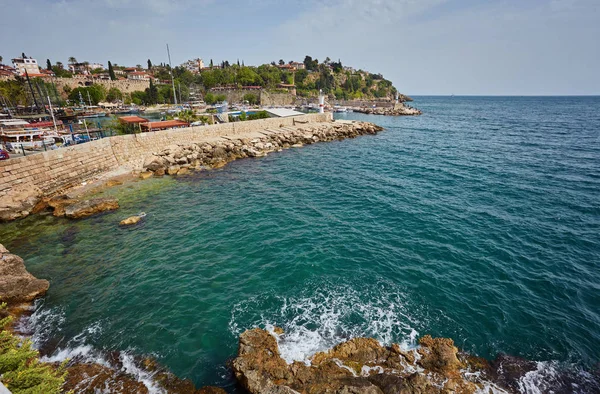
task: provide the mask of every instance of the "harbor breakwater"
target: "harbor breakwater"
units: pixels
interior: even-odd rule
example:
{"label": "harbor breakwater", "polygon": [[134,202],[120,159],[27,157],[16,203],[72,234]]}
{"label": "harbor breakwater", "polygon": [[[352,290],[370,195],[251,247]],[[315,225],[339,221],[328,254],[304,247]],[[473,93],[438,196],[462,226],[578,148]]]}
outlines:
{"label": "harbor breakwater", "polygon": [[309,114],[300,116],[285,118],[275,118],[162,131],[110,137],[71,147],[63,148],[0,162],[0,221],[9,221],[24,217],[37,211],[36,206],[43,198],[63,193],[72,188],[103,174],[120,169],[133,171],[141,169],[145,158],[173,144],[186,144],[216,140],[255,133],[268,129],[277,129],[298,124],[307,124],[327,122],[332,120],[331,114]]}

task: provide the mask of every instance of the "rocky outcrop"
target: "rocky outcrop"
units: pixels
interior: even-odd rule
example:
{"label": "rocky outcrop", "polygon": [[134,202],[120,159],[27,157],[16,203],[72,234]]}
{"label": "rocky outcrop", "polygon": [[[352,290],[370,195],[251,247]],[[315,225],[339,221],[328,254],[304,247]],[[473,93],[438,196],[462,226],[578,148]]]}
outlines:
{"label": "rocky outcrop", "polygon": [[44,295],[50,286],[48,280],[37,279],[26,270],[23,259],[16,255],[10,253],[4,246],[0,244],[0,302],[17,303],[29,302],[40,296]]}
{"label": "rocky outcrop", "polygon": [[[70,361],[67,368],[67,376],[63,388],[63,392],[71,392],[79,394],[111,393],[130,394],[146,394],[151,392],[146,385],[137,377],[128,372],[124,366],[119,352],[113,352],[109,358],[104,364],[82,362],[75,359]],[[204,387],[197,390],[191,381],[186,379],[180,379],[156,363],[153,359],[146,358],[144,359],[134,359],[135,368],[141,372],[152,385],[156,391],[172,394],[227,394],[223,389],[215,387]]]}
{"label": "rocky outcrop", "polygon": [[24,185],[19,188],[15,188],[11,194],[0,197],[0,222],[15,220],[29,215],[40,200],[42,196],[42,194],[40,190],[32,185]]}
{"label": "rocky outcrop", "polygon": [[414,116],[423,114],[421,111],[415,108],[409,106],[403,103],[399,103],[392,107],[385,108],[383,107],[367,107],[353,108],[353,111],[356,112],[373,115],[398,116]]}
{"label": "rocky outcrop", "polygon": [[[240,337],[238,356],[233,362],[233,369],[237,379],[243,387],[254,394],[305,393],[351,393],[355,394],[420,393],[473,393],[482,388],[482,383],[478,382],[477,374],[468,376],[464,371],[474,372],[473,367],[459,360],[459,353],[451,339],[423,337],[417,350],[404,351],[397,345],[385,347],[375,340],[368,338],[356,338],[340,344],[326,352],[317,353],[311,359],[310,365],[300,362],[286,363],[280,355],[277,337],[262,329],[254,329],[244,332]],[[285,340],[285,334],[281,334],[279,340]]]}
{"label": "rocky outcrop", "polygon": [[66,217],[72,219],[79,219],[89,217],[103,212],[115,210],[119,208],[118,200],[114,198],[95,198],[87,200],[80,200],[71,198],[65,195],[61,195],[45,201],[45,207],[49,209],[53,210],[53,215],[57,217]]}
{"label": "rocky outcrop", "polygon": [[255,138],[225,139],[212,142],[172,145],[166,147],[163,151],[155,153],[144,160],[144,170],[153,172],[156,176],[169,175],[182,175],[188,173],[190,169],[199,169],[208,167],[217,168],[236,159],[250,157],[261,157],[270,152],[314,143],[355,137],[366,134],[375,134],[383,129],[378,126],[368,122],[348,121],[337,121],[327,123],[311,124],[286,128],[272,131],[267,130]]}

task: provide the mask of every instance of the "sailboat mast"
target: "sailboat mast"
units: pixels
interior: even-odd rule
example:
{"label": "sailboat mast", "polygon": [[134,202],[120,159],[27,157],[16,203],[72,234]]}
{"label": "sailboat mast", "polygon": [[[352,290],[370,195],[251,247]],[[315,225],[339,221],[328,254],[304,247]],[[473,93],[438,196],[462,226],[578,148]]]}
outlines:
{"label": "sailboat mast", "polygon": [[172,66],[171,61],[170,53],[168,44],[166,44],[169,62],[171,77],[172,81],[172,85],[174,97],[174,104],[177,105],[177,98],[174,81],[173,70]]}

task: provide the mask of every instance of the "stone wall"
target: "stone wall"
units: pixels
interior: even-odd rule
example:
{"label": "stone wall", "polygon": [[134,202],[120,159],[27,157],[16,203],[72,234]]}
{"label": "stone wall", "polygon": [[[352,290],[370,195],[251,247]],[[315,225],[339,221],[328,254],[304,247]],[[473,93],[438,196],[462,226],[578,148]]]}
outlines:
{"label": "stone wall", "polygon": [[263,89],[215,89],[210,91],[215,95],[225,95],[228,104],[241,103],[245,94],[254,94],[259,99],[261,106],[281,106],[294,105],[296,102],[296,96],[290,93],[276,92],[269,92]]}
{"label": "stone wall", "polygon": [[324,122],[332,119],[331,114],[309,114],[300,116],[287,118],[272,118],[260,120],[175,129],[106,138],[79,145],[29,155],[0,162],[0,215],[18,206],[19,201],[58,194],[97,175],[114,170],[122,166],[132,169],[141,169],[144,158],[163,149],[168,145],[198,142],[211,137],[230,136],[293,125],[300,122],[305,123]]}
{"label": "stone wall", "polygon": [[88,86],[94,84],[98,84],[105,87],[108,91],[111,88],[116,87],[124,93],[130,93],[136,91],[143,91],[149,87],[149,81],[131,80],[105,80],[82,78],[83,77],[63,78],[53,77],[51,78],[45,78],[45,82],[53,83],[55,84],[59,93],[65,93],[64,88],[66,86],[72,89],[79,87]]}
{"label": "stone wall", "polygon": [[282,106],[295,105],[297,97],[289,93],[274,93],[268,92],[263,90],[260,99],[260,104],[263,106]]}

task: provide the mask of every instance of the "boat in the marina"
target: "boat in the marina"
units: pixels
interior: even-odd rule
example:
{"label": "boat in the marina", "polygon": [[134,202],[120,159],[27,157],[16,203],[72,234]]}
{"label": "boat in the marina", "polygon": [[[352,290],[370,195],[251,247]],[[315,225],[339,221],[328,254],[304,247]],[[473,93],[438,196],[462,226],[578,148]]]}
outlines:
{"label": "boat in the marina", "polygon": [[29,150],[38,150],[46,148],[52,148],[55,143],[54,135],[58,136],[58,134],[52,129],[32,125],[28,122],[20,119],[8,119],[6,120],[0,121],[0,139],[5,146],[9,144],[16,148],[21,148]]}

